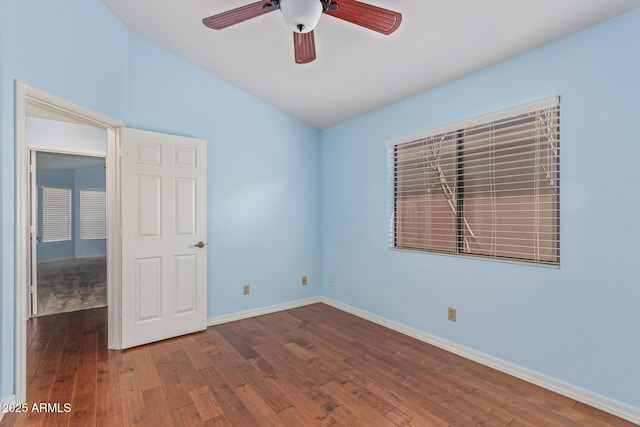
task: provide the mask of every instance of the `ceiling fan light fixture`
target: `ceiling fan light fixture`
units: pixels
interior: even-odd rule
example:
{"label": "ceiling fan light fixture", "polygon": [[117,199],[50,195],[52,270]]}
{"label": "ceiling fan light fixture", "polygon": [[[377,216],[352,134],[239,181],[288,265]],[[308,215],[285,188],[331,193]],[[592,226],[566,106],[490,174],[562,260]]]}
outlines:
{"label": "ceiling fan light fixture", "polygon": [[307,33],[312,31],[316,26],[323,11],[322,3],[318,0],[280,0],[280,8],[286,24],[291,30],[297,33]]}
{"label": "ceiling fan light fixture", "polygon": [[371,4],[356,0],[258,0],[251,3],[202,19],[204,25],[214,30],[220,30],[277,10],[281,11],[287,27],[293,32],[295,60],[296,64],[306,64],[316,59],[314,31],[323,13],[367,29],[386,35],[393,33],[400,25],[402,18],[401,13],[375,6]]}

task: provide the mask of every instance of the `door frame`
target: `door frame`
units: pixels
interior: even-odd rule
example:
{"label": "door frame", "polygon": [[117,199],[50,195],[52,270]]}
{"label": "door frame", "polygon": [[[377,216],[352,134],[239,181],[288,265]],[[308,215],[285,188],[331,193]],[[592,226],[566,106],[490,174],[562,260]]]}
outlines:
{"label": "door frame", "polygon": [[117,349],[121,347],[121,325],[120,321],[121,299],[121,246],[120,242],[121,228],[120,193],[120,157],[118,128],[123,127],[124,123],[15,80],[15,283],[15,375],[14,382],[16,401],[21,404],[26,401],[27,331],[26,324],[30,314],[28,277],[30,241],[29,178],[28,153],[26,141],[26,127],[27,107],[31,105],[43,107],[74,122],[98,127],[107,130],[107,151],[105,159],[107,198],[107,286],[108,316],[108,347]]}
{"label": "door frame", "polygon": [[28,156],[29,180],[29,222],[28,229],[30,233],[27,260],[28,266],[27,270],[28,276],[27,286],[29,287],[29,317],[33,317],[34,313],[37,314],[38,285],[37,282],[37,263],[38,229],[38,223],[39,217],[38,210],[39,206],[38,201],[37,176],[37,151],[28,149],[27,156]]}

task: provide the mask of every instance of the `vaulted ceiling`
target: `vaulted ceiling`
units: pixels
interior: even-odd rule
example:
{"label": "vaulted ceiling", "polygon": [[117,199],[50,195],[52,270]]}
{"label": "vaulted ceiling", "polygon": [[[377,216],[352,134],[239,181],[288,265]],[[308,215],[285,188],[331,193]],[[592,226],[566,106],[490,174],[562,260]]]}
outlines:
{"label": "vaulted ceiling", "polygon": [[315,30],[317,59],[309,64],[294,64],[293,33],[286,27],[280,12],[269,13],[222,30],[211,30],[203,25],[202,18],[251,3],[256,0],[101,0],[128,28],[153,42],[319,129],[326,128],[504,60],[603,21],[640,6],[640,0],[366,0],[372,4],[402,13],[402,23],[397,31],[387,36],[354,25],[324,14]]}

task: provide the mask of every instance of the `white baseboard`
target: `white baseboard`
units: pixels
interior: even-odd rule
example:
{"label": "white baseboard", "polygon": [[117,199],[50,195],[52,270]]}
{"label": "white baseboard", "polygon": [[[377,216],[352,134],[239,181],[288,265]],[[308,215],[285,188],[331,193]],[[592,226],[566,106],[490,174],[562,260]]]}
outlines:
{"label": "white baseboard", "polygon": [[0,401],[0,420],[1,422],[3,418],[6,412],[5,413],[5,408],[9,407],[14,404],[16,403],[16,397],[15,395],[11,395]]}
{"label": "white baseboard", "polygon": [[640,409],[626,405],[572,385],[491,356],[437,337],[346,304],[321,296],[318,301],[370,321],[437,347],[518,378],[601,410],[640,425]]}
{"label": "white baseboard", "polygon": [[207,323],[208,326],[212,326],[234,321],[277,312],[300,307],[321,302],[321,297],[312,297],[304,299],[275,305],[273,305],[254,309],[208,318]]}

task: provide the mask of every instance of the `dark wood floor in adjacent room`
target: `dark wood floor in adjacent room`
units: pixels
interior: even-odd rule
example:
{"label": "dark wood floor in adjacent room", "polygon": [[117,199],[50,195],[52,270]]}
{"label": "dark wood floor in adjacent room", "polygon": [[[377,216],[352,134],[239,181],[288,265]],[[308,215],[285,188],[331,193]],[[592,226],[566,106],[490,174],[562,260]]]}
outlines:
{"label": "dark wood floor in adjacent room", "polygon": [[71,403],[70,413],[31,412],[22,414],[7,413],[0,426],[65,425],[92,426],[146,425],[155,427],[203,425],[212,426],[473,426],[629,426],[633,424],[556,394],[322,304],[313,305],[211,327],[207,331],[124,351],[106,350],[106,308],[95,309],[36,318],[28,323],[28,402]]}

